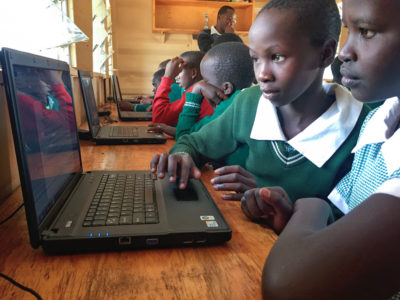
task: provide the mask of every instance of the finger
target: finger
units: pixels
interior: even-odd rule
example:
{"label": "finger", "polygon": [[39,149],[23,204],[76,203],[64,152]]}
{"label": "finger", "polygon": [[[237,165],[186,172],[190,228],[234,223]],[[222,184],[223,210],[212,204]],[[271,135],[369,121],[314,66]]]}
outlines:
{"label": "finger", "polygon": [[242,193],[229,193],[225,194],[222,194],[221,197],[223,200],[232,201],[240,201],[244,194]]}
{"label": "finger", "polygon": [[[243,211],[247,217],[253,220],[259,218],[259,214],[254,215],[254,214],[253,210],[248,207],[253,205],[250,204],[255,201],[254,198],[254,193],[248,193],[251,191],[247,191],[241,199],[241,206]],[[254,191],[253,189],[252,191]]]}
{"label": "finger", "polygon": [[243,192],[251,188],[257,188],[257,184],[254,178],[249,178],[237,173],[215,177],[211,180],[211,182],[215,187],[216,185],[217,190],[229,190],[229,189],[233,190],[237,192]]}
{"label": "finger", "polygon": [[168,167],[169,181],[172,183],[176,182],[177,170],[179,162],[179,155],[175,154],[169,156]]}
{"label": "finger", "polygon": [[166,167],[169,159],[168,156],[170,156],[166,153],[162,153],[160,156],[157,170],[158,174],[158,178],[164,178],[166,170]]}
{"label": "finger", "polygon": [[270,215],[273,208],[264,202],[259,200],[260,196],[259,189],[252,189],[254,190],[247,191],[245,194],[251,191],[253,192],[249,198],[248,196],[247,206],[249,211],[254,218],[257,219],[261,218],[263,216]]}
{"label": "finger", "polygon": [[291,199],[286,198],[286,193],[282,194],[281,191],[276,192],[278,191],[271,189],[273,188],[264,188],[260,189],[260,197],[257,199],[259,207],[261,207],[265,205],[269,205],[272,209],[272,213],[275,215],[280,214],[288,214],[292,209],[292,204],[290,200]]}
{"label": "finger", "polygon": [[187,185],[187,183],[191,174],[192,167],[192,161],[189,155],[182,155],[182,159],[180,171],[179,177],[180,175],[179,182],[179,188],[181,189],[185,189]]}
{"label": "finger", "polygon": [[244,192],[249,189],[239,183],[225,183],[221,184],[217,184],[213,185],[213,188],[217,191],[231,191],[240,192]]}
{"label": "finger", "polygon": [[157,170],[157,166],[159,161],[159,156],[160,158],[159,154],[155,154],[152,159],[150,165],[152,174],[153,172],[154,174]]}

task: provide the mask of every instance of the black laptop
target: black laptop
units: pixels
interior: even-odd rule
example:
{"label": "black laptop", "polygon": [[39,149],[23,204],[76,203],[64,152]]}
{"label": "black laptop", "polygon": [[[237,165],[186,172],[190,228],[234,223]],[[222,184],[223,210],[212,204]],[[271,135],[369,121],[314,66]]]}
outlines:
{"label": "black laptop", "polygon": [[119,80],[118,82],[117,80],[117,76],[113,75],[111,76],[112,80],[113,92],[114,100],[117,106],[118,114],[120,120],[123,121],[151,121],[152,119],[152,112],[147,112],[127,111],[123,111],[120,109],[120,105],[119,98],[121,96],[120,87],[119,89],[118,87],[119,93],[119,97],[117,91],[116,84],[117,82],[119,88]]}
{"label": "black laptop", "polygon": [[116,84],[117,90],[115,90],[113,88],[113,93],[116,93],[114,92],[118,91],[118,94],[116,94],[117,99],[119,99],[121,101],[125,101],[129,102],[133,104],[140,104],[140,100],[136,99],[124,99],[122,94],[120,86],[119,79],[117,75],[114,75],[111,77],[113,81],[114,79]]}
{"label": "black laptop", "polygon": [[231,239],[231,230],[201,181],[191,179],[188,189],[181,191],[167,181],[157,179],[148,171],[89,171],[83,172],[73,104],[69,66],[63,62],[4,48],[0,55],[14,139],[31,245],[35,248],[42,246],[46,253],[63,253],[161,247],[173,247],[189,245],[209,245],[222,243]]}
{"label": "black laptop", "polygon": [[165,143],[167,138],[163,134],[150,132],[147,131],[147,126],[109,126],[111,125],[100,126],[97,107],[94,95],[91,76],[89,72],[79,70],[78,73],[84,102],[85,106],[89,129],[92,137],[92,140],[101,145],[108,144],[118,145],[123,144],[150,144]]}

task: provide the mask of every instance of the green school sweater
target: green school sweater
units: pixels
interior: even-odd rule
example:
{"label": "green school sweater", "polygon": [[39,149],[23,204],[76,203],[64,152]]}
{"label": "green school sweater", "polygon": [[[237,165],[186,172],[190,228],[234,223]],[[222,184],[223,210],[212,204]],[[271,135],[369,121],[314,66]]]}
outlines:
{"label": "green school sweater", "polygon": [[233,98],[241,91],[235,91],[229,98],[223,101],[214,109],[214,113],[199,120],[200,116],[200,112],[203,96],[191,93],[186,93],[186,101],[180,114],[175,137],[177,141],[182,135],[187,134],[198,131],[201,128],[206,124],[210,122],[220,116],[232,102]]}
{"label": "green school sweater", "polygon": [[[357,122],[349,136],[327,162],[320,168],[307,159],[284,141],[255,140],[250,137],[261,93],[258,85],[242,91],[224,113],[214,120],[203,126],[200,130],[189,135],[183,135],[171,149],[170,153],[181,152],[189,153],[198,165],[205,158],[218,161],[225,158],[236,150],[240,145],[248,145],[247,156],[243,158],[244,167],[254,175],[260,187],[277,186],[283,187],[293,201],[303,197],[317,197],[325,199],[341,177],[345,175],[350,169],[352,161],[351,151],[356,143],[362,123],[369,110],[367,106],[363,107]],[[281,159],[281,155],[297,158],[295,162],[287,160],[291,163],[286,163]],[[315,145],[323,151],[325,145]]]}

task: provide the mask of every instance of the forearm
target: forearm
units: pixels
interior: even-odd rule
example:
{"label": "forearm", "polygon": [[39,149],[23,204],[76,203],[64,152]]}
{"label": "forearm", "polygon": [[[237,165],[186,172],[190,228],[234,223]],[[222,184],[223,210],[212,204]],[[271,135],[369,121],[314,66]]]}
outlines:
{"label": "forearm", "polygon": [[179,116],[178,123],[176,129],[176,141],[183,135],[188,134],[192,131],[193,126],[198,122],[200,114],[200,110],[202,101],[202,95],[199,95],[190,93],[186,93],[186,101],[182,111]]}
{"label": "forearm", "polygon": [[304,199],[296,201],[294,214],[275,244],[270,253],[265,264],[262,281],[264,297],[268,299],[319,299],[323,298],[342,299],[372,299],[387,298],[396,292],[400,282],[397,275],[400,262],[398,253],[400,246],[400,234],[391,230],[393,226],[400,226],[399,213],[391,213],[400,211],[400,199],[390,196],[381,194],[372,196],[362,204],[350,213],[327,227],[330,211],[329,205],[321,200],[311,199]]}

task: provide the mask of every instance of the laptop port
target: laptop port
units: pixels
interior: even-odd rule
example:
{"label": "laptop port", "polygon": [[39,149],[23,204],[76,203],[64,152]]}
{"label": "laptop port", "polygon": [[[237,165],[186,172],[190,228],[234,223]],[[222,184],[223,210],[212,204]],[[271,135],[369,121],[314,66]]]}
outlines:
{"label": "laptop port", "polygon": [[207,239],[206,241],[206,238],[202,239],[200,239],[195,241],[195,243],[199,244],[203,244],[206,243]]}
{"label": "laptop port", "polygon": [[120,237],[118,240],[119,245],[130,245],[132,242],[131,237]]}
{"label": "laptop port", "polygon": [[150,238],[146,239],[146,244],[150,246],[154,246],[159,244],[159,239],[157,238]]}
{"label": "laptop port", "polygon": [[185,240],[187,241],[183,241],[183,244],[187,245],[192,244],[193,244],[193,240]]}

